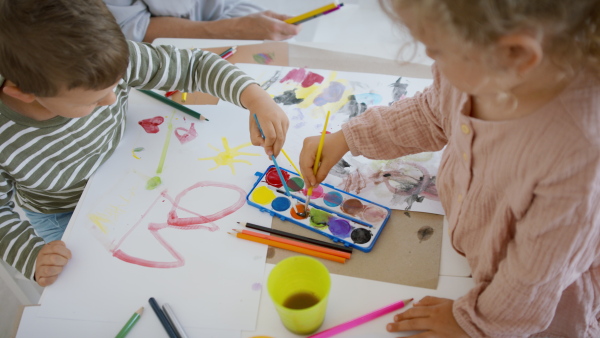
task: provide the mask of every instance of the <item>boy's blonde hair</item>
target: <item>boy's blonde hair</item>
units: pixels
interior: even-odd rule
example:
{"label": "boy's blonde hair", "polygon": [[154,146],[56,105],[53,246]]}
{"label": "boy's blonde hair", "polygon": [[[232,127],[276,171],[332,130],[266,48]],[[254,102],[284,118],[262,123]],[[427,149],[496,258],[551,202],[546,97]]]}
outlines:
{"label": "boy's blonde hair", "polygon": [[97,90],[111,87],[127,70],[129,54],[127,43],[116,21],[101,0],[0,0],[0,75],[13,82],[24,92],[43,97],[56,96],[60,90],[79,88],[90,90]]}
{"label": "boy's blonde hair", "polygon": [[600,75],[600,0],[578,0],[574,1],[562,0],[379,0],[383,8],[394,20],[401,21],[397,14],[400,9],[411,8],[425,27],[429,23],[434,22],[455,36],[478,47],[490,47],[501,36],[515,32],[526,31],[544,37],[544,52],[558,65],[568,71],[574,71],[581,66],[588,67]]}

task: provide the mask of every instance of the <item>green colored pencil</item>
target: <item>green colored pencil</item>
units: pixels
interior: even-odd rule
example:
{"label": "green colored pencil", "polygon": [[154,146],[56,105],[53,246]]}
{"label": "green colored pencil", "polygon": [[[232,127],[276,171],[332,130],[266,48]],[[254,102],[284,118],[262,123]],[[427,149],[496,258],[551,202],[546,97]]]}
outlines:
{"label": "green colored pencil", "polygon": [[191,116],[201,120],[210,121],[203,116],[199,113],[189,108],[161,95],[152,91],[148,90],[139,89],[137,90],[160,101]]}
{"label": "green colored pencil", "polygon": [[131,317],[120,331],[116,336],[115,338],[122,338],[126,337],[129,332],[132,328],[137,322],[141,316],[142,312],[143,314],[144,307],[142,307],[136,311]]}

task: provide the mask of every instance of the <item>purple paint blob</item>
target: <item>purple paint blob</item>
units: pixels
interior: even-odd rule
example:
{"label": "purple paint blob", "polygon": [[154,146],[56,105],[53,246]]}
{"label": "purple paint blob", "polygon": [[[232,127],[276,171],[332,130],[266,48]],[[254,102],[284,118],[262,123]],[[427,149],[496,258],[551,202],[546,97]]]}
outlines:
{"label": "purple paint blob", "polygon": [[329,230],[334,236],[341,238],[345,238],[349,237],[352,230],[352,227],[349,222],[343,219],[337,218],[333,218],[335,219],[332,219],[328,222]]}
{"label": "purple paint blob", "polygon": [[252,284],[252,290],[255,291],[260,291],[262,288],[262,284],[258,282]]}
{"label": "purple paint blob", "polygon": [[330,83],[329,87],[325,88],[320,95],[314,99],[313,103],[317,106],[322,106],[326,104],[336,102],[341,99],[345,89],[345,86],[339,82],[333,82]]}
{"label": "purple paint blob", "polygon": [[336,207],[340,205],[343,201],[343,197],[340,193],[335,191],[331,191],[331,192],[326,193],[323,198],[326,205],[330,207]]}
{"label": "purple paint blob", "polygon": [[291,204],[290,200],[286,197],[278,197],[271,203],[271,207],[276,211],[284,211],[290,208]]}

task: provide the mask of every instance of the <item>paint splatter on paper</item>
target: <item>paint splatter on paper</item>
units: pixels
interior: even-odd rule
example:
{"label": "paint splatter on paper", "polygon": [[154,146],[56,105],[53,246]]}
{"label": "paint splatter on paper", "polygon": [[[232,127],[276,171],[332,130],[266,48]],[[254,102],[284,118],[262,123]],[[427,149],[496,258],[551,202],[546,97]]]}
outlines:
{"label": "paint splatter on paper", "polygon": [[253,59],[259,64],[265,64],[267,65],[273,62],[275,56],[274,53],[259,53],[253,55]]}
{"label": "paint splatter on paper", "polygon": [[142,120],[137,123],[148,133],[157,133],[160,131],[159,130],[158,126],[164,122],[164,117],[161,116],[157,116],[152,118]]}
{"label": "paint splatter on paper", "polygon": [[235,175],[235,168],[234,163],[244,163],[249,165],[253,164],[249,161],[245,160],[237,159],[238,156],[260,156],[260,154],[252,153],[240,152],[239,150],[243,148],[248,147],[252,145],[250,142],[242,144],[233,148],[230,148],[227,138],[223,137],[222,140],[223,148],[225,149],[222,150],[209,144],[210,148],[218,152],[216,156],[204,158],[200,158],[197,160],[213,160],[217,165],[209,170],[214,170],[222,166],[229,166],[233,174]]}
{"label": "paint splatter on paper", "polygon": [[[334,132],[341,129],[342,124],[365,113],[370,107],[381,105],[390,105],[395,102],[412,96],[431,84],[432,80],[392,76],[285,67],[267,67],[255,65],[241,65],[242,70],[264,84],[269,84],[263,86],[288,115],[290,122],[288,139],[299,140],[319,134],[327,111],[332,112],[327,132]],[[442,152],[436,152],[388,161],[373,161],[363,158],[354,158],[347,156],[331,171],[326,182],[344,190],[395,209],[420,211],[444,214],[438,196],[435,181]],[[301,142],[296,146],[289,146],[286,142],[286,151],[297,157],[301,149]]]}

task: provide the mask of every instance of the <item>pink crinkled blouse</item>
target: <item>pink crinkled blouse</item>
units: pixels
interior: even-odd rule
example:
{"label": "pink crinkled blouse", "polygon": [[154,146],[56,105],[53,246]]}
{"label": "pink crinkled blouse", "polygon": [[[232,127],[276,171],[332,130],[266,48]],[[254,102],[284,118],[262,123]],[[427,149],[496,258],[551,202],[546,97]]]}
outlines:
{"label": "pink crinkled blouse", "polygon": [[437,179],[437,188],[450,225],[449,231],[453,247],[468,259],[476,286],[453,304],[453,313],[460,326],[472,337],[600,337],[600,80],[591,74],[582,74],[559,95],[536,112],[521,118],[502,121],[486,121],[470,117],[471,97],[455,88],[433,67],[434,84],[412,98],[401,100],[388,107],[374,107],[343,125],[343,132],[353,155],[362,155],[374,159],[389,159],[419,152],[440,150],[446,145]]}

